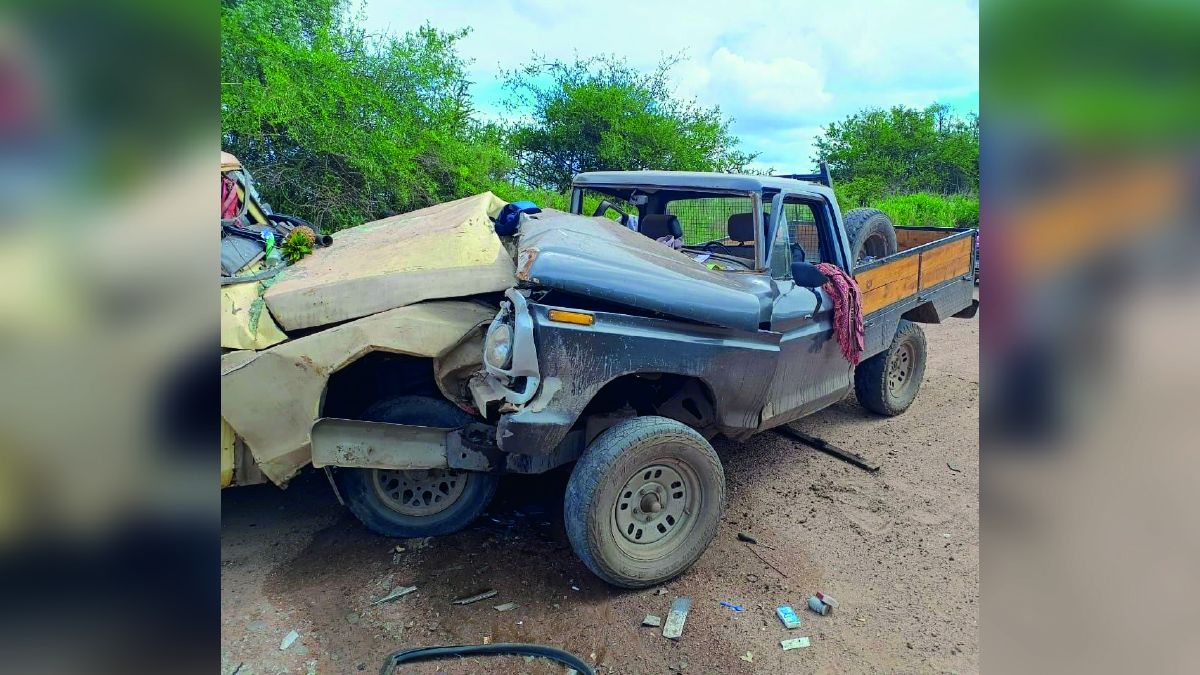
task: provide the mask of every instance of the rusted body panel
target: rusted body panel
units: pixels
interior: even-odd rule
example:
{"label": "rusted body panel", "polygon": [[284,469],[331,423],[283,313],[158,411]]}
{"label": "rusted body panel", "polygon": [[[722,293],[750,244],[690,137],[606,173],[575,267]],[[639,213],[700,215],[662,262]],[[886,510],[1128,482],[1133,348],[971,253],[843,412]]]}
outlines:
{"label": "rusted body panel", "polygon": [[615,378],[634,373],[666,373],[697,377],[707,385],[715,401],[718,430],[732,437],[743,437],[757,428],[767,389],[764,385],[773,375],[778,354],[779,334],[762,331],[733,331],[694,324],[617,314],[595,313],[596,323],[587,327],[549,321],[547,314],[553,307],[535,304],[530,306],[538,336],[538,360],[544,382],[560,382],[560,387],[546,400],[534,399],[527,408],[502,416],[497,435],[500,448],[509,453],[545,454],[553,451],[597,392]]}
{"label": "rusted body panel", "polygon": [[283,484],[310,461],[309,431],[315,420],[319,417],[323,394],[331,374],[370,352],[379,350],[437,359],[461,343],[464,338],[492,320],[495,310],[479,304],[465,301],[438,301],[406,306],[369,316],[258,352],[243,350],[222,356],[222,416],[246,444],[264,474],[277,484]]}

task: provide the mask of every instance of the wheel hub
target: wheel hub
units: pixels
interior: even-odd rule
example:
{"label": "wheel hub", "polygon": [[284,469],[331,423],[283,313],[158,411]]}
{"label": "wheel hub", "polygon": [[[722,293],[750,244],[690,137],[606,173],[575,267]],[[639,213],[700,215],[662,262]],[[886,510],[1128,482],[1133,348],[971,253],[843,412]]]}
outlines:
{"label": "wheel hub", "polygon": [[373,486],[380,499],[390,508],[399,513],[412,516],[430,516],[445,510],[455,503],[462,495],[466,486],[466,475],[448,468],[410,471],[390,470],[374,470]]}
{"label": "wheel hub", "polygon": [[631,477],[620,491],[614,510],[616,527],[621,537],[632,544],[649,544],[659,541],[683,526],[689,515],[686,510],[690,490],[681,474],[675,469],[666,465],[654,464],[641,469]]}
{"label": "wheel hub", "polygon": [[902,344],[893,354],[888,363],[888,374],[887,378],[889,391],[894,394],[900,392],[908,382],[911,375],[915,360],[912,348],[909,344]]}

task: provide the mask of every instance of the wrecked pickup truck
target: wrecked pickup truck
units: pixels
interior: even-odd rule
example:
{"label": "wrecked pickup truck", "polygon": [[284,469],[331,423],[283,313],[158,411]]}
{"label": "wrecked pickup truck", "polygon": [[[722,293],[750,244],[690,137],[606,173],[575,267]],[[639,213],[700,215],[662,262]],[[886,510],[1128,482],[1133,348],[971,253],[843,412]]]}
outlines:
{"label": "wrecked pickup truck", "polygon": [[[882,415],[901,414],[918,395],[928,348],[918,323],[973,316],[974,230],[893,227],[882,213],[865,208],[841,214],[826,174],[793,178],[674,172],[599,172],[575,177],[570,212],[512,206],[487,193],[341,231],[332,245],[290,267],[258,297],[266,304],[257,324],[279,333],[274,345],[226,346],[222,361],[222,412],[229,485],[270,480],[282,486],[308,463],[326,471],[340,499],[367,527],[383,535],[404,537],[446,534],[466,526],[487,507],[502,473],[539,473],[574,462],[565,497],[565,526],[573,549],[595,574],[618,587],[645,587],[677,576],[699,558],[716,533],[725,500],[724,470],[709,441],[718,434],[737,440],[821,410],[854,391],[864,407]],[[834,303],[815,264],[826,262],[853,274],[861,291],[865,346],[857,368],[844,357],[833,334]]]}

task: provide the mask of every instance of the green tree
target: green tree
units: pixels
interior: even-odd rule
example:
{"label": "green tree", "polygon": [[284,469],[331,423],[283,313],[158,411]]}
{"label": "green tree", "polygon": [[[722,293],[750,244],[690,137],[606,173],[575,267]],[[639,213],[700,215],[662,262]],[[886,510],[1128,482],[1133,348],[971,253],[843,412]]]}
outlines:
{"label": "green tree", "polygon": [[503,74],[513,109],[524,117],[510,127],[509,146],[519,163],[515,175],[518,181],[530,186],[561,191],[568,189],[575,173],[597,170],[637,170],[644,169],[721,171],[740,171],[754,156],[737,150],[738,139],[729,132],[730,121],[717,107],[707,108],[675,96],[670,85],[670,71],[678,60],[665,60],[651,73],[641,73],[613,55],[566,61],[536,58],[524,67]]}
{"label": "green tree", "polygon": [[977,192],[979,181],[979,122],[977,114],[963,119],[952,115],[947,105],[934,104],[922,110],[900,106],[887,109],[868,109],[828,125],[814,143],[818,157],[828,162],[842,201],[848,206],[864,205],[890,194],[928,192],[945,194]]}
{"label": "green tree", "polygon": [[349,12],[345,0],[227,0],[222,4],[221,99],[223,145],[251,170],[263,195],[277,210],[305,217],[330,231],[488,189],[514,167],[499,129],[473,122],[464,63],[455,46],[467,31],[445,32],[426,26],[400,36],[369,36],[360,26],[361,16]]}

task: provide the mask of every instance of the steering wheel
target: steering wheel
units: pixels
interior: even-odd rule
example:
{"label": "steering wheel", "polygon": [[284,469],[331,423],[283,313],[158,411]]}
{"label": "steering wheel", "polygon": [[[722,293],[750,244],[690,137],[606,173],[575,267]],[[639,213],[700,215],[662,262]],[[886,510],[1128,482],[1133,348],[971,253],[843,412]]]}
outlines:
{"label": "steering wheel", "polygon": [[602,200],[592,215],[595,217],[599,217],[604,215],[606,211],[610,209],[617,212],[621,216],[620,220],[622,224],[626,224],[629,216],[622,210],[607,200]]}
{"label": "steering wheel", "polygon": [[715,240],[704,243],[699,247],[705,250],[711,250],[710,247],[715,245],[723,249],[723,253],[727,255],[733,255],[732,250],[727,246],[718,240]]}

